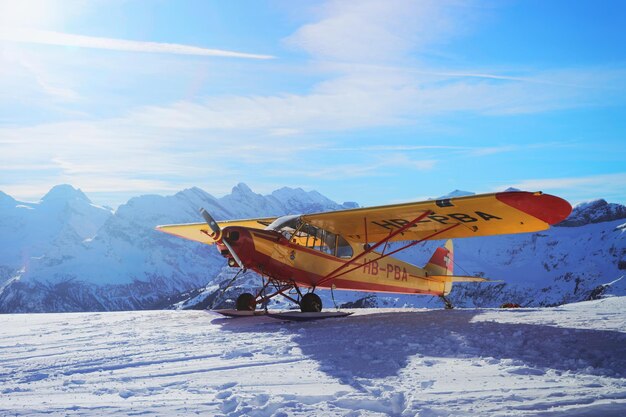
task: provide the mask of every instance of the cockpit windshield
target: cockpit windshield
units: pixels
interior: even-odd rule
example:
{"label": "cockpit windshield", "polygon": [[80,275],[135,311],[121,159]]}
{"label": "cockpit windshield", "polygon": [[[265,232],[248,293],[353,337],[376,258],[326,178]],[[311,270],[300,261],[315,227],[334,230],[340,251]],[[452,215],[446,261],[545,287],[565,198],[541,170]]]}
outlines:
{"label": "cockpit windshield", "polygon": [[299,215],[282,216],[277,219],[266,228],[266,230],[274,230],[279,232],[292,242],[321,252],[342,258],[351,258],[353,255],[353,250],[349,243],[341,236],[307,223],[304,223]]}
{"label": "cockpit windshield", "polygon": [[295,232],[301,223],[299,215],[289,215],[280,217],[275,220],[264,229],[277,231],[284,235],[287,239],[291,239],[292,236]]}

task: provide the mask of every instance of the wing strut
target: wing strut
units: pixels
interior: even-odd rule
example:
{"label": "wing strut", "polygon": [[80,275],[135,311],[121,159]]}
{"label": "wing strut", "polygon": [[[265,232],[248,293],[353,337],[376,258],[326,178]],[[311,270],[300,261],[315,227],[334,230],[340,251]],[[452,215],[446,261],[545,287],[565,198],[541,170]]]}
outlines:
{"label": "wing strut", "polygon": [[[328,281],[334,279],[384,258],[406,249],[410,247],[414,246],[439,234],[443,233],[456,227],[462,223],[457,223],[448,227],[436,232],[429,235],[419,240],[414,241],[404,246],[386,254],[383,254],[362,264],[357,265],[350,269],[342,272],[338,274],[333,275],[334,273],[329,274],[320,280],[315,286],[319,286]],[[352,260],[336,270],[335,272],[353,263],[356,258]],[[360,254],[364,256],[372,251],[372,248]],[[391,237],[389,237],[384,240],[388,241]]]}
{"label": "wing strut", "polygon": [[[383,244],[385,244],[391,239],[416,224],[424,218],[433,212],[429,210],[427,210],[413,220],[407,223],[395,231],[391,233],[385,238],[367,249],[346,263],[337,268],[328,274],[315,284],[319,286],[336,277],[343,275],[356,269],[364,265],[359,265],[355,268],[353,268],[338,275],[336,275],[338,272],[346,268],[350,265],[354,264],[354,262],[368,254]],[[437,233],[435,234],[443,232],[443,230]]]}
{"label": "wing strut", "polygon": [[[295,286],[292,284],[285,284],[277,287],[275,292],[269,295],[265,295],[262,297],[260,297],[261,293],[258,294],[256,304],[262,304],[268,301],[272,298],[278,295],[282,295],[284,297],[288,299],[296,304],[299,304],[299,302],[285,293],[287,291]],[[268,284],[270,282],[268,279]]]}
{"label": "wing strut", "polygon": [[245,271],[241,268],[235,275],[227,284],[224,288],[223,286],[221,293],[215,297],[211,303],[209,310],[212,310],[216,302],[216,300],[221,299],[221,298],[224,294],[231,286],[242,271]]}

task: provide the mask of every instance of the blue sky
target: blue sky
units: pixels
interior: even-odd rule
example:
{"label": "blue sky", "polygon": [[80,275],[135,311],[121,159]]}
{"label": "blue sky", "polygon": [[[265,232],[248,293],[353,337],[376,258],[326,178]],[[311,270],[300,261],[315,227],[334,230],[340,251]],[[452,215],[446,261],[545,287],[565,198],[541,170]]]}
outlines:
{"label": "blue sky", "polygon": [[138,194],[169,194],[195,185],[219,197],[240,181],[245,183],[262,194],[284,186],[314,189],[335,200],[374,205],[439,196],[455,189],[490,192],[512,187],[554,193],[574,202],[598,198],[626,204],[626,15],[624,1],[354,1],[126,1],[122,0],[68,1],[0,1],[0,190],[22,200],[37,200],[53,185],[66,182],[80,188],[95,202],[115,206]]}

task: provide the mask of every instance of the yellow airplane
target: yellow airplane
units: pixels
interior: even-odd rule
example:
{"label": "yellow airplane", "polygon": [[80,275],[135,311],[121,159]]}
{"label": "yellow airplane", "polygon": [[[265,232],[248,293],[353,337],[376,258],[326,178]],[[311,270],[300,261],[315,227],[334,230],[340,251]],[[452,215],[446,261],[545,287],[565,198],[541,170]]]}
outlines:
{"label": "yellow airplane", "polygon": [[[571,205],[561,198],[539,192],[508,191],[504,192],[337,211],[267,218],[222,221],[216,222],[205,209],[200,209],[206,223],[181,224],[158,226],[156,230],[206,244],[215,244],[230,266],[256,271],[263,279],[257,294],[243,293],[236,300],[236,311],[245,312],[254,311],[258,305],[266,305],[271,298],[281,295],[298,304],[302,312],[321,312],[322,301],[315,292],[317,288],[410,294],[426,294],[440,296],[449,308],[453,308],[446,297],[451,291],[453,282],[473,281],[478,282],[489,280],[479,277],[453,275],[453,245],[450,239],[541,231],[563,220],[571,213]],[[445,245],[436,249],[428,263],[422,268],[392,257],[396,253],[426,240],[447,239]],[[405,242],[399,247],[389,248],[390,242]],[[302,288],[307,288],[309,292],[303,293]]]}

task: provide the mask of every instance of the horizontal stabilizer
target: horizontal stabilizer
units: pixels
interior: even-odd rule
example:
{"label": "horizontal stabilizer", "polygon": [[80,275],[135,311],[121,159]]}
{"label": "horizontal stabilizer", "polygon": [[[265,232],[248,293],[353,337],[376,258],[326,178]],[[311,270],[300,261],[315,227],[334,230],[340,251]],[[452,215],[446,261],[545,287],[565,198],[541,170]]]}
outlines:
{"label": "horizontal stabilizer", "polygon": [[489,280],[491,279],[481,277],[467,276],[440,275],[430,275],[426,278],[433,280],[443,282],[498,282],[500,281]]}

